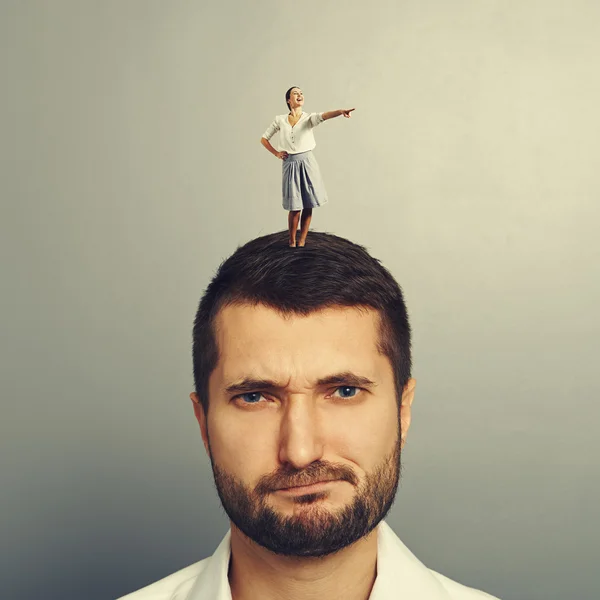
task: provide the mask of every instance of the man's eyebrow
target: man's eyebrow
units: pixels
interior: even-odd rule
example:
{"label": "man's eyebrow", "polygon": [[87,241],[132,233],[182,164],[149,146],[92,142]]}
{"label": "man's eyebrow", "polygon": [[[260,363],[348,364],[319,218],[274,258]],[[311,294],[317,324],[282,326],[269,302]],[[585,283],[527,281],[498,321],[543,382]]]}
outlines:
{"label": "man's eyebrow", "polygon": [[265,379],[256,379],[246,378],[227,386],[224,390],[228,393],[245,393],[265,389],[275,389],[283,387],[274,381]]}
{"label": "man's eyebrow", "polygon": [[366,377],[348,371],[334,374],[325,377],[318,380],[317,384],[320,386],[341,385],[352,387],[362,387],[369,388],[377,385],[375,382]]}
{"label": "man's eyebrow", "polygon": [[[378,384],[366,377],[347,371],[326,376],[317,380],[317,386],[322,387],[334,385],[342,386],[372,388]],[[267,379],[263,379],[245,378],[227,386],[225,389],[226,393],[240,394],[262,390],[284,389],[286,387],[275,381]]]}

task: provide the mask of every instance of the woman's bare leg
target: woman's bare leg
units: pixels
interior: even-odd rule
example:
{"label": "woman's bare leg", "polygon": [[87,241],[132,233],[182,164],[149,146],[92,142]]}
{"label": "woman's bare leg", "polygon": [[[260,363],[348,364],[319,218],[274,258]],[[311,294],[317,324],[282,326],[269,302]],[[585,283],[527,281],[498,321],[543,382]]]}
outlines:
{"label": "woman's bare leg", "polygon": [[312,216],[312,208],[306,208],[302,211],[301,222],[301,227],[300,238],[298,242],[298,246],[304,246],[306,241]]}
{"label": "woman's bare leg", "polygon": [[300,218],[301,210],[293,210],[289,212],[288,217],[289,239],[289,243],[290,247],[296,247],[296,235]]}

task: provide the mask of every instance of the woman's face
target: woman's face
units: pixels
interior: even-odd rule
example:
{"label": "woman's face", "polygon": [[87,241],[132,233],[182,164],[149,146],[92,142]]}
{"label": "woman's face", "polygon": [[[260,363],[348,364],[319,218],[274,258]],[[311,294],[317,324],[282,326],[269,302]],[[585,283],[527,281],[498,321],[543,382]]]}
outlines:
{"label": "woman's face", "polygon": [[303,105],[304,98],[303,93],[300,88],[293,88],[290,93],[290,97],[288,103],[291,109],[299,107]]}

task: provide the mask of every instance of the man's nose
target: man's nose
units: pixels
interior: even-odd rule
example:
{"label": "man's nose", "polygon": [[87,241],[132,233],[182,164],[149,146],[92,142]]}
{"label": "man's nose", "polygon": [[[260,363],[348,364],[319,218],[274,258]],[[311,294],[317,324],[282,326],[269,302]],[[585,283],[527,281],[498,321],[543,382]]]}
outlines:
{"label": "man's nose", "polygon": [[320,421],[317,408],[312,400],[304,395],[294,398],[290,398],[281,422],[279,456],[280,462],[288,464],[297,469],[304,468],[323,457],[324,446]]}

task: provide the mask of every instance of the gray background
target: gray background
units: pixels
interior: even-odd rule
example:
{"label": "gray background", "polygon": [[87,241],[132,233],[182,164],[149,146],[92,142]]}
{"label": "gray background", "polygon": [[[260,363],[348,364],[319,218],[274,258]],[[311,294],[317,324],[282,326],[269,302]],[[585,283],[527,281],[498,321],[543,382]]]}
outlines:
{"label": "gray background", "polygon": [[340,118],[318,126],[316,152],[332,201],[315,213],[314,226],[362,242],[392,270],[405,290],[413,323],[417,390],[403,484],[389,521],[413,551],[431,568],[508,600],[587,600],[598,597],[598,420],[599,248],[600,4],[594,1],[422,0],[378,2],[255,2],[3,0],[0,6],[2,263],[0,557],[2,599],[112,599],[210,554],[226,530],[187,394],[191,390],[190,329],[197,301],[219,262],[249,238],[286,227],[286,215],[280,205],[280,164],[258,142],[274,116],[285,111],[284,92],[291,84],[303,87],[308,111],[358,107],[351,120]]}

